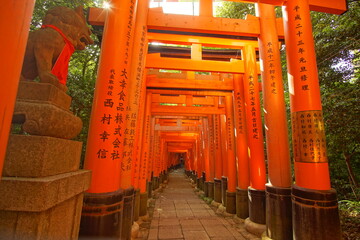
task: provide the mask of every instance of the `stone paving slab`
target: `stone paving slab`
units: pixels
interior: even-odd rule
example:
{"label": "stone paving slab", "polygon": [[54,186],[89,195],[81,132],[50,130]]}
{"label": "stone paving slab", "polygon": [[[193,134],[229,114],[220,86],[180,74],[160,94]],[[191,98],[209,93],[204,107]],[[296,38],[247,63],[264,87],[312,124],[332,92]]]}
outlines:
{"label": "stone paving slab", "polygon": [[158,196],[154,205],[154,209],[152,218],[150,228],[147,232],[146,236],[139,237],[136,239],[161,240],[239,240],[261,240],[245,230],[243,222],[235,221],[233,217],[224,217],[215,213],[213,209],[200,198],[195,192],[189,180],[185,175],[183,170],[174,170],[169,176],[169,182]]}

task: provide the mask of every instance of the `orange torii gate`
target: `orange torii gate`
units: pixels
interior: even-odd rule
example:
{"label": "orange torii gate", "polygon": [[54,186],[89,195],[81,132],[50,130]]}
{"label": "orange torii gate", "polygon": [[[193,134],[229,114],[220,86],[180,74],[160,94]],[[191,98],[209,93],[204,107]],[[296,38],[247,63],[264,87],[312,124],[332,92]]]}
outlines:
{"label": "orange torii gate", "polygon": [[[284,204],[281,196],[285,196],[288,211],[282,211],[284,215],[274,220],[273,216],[277,216],[276,207],[268,207],[267,222],[268,236],[287,239],[291,233],[289,229],[291,222],[288,217],[291,212],[289,205],[291,181],[289,163],[283,102],[279,65],[279,57],[276,53],[277,39],[281,35],[282,27],[281,23],[274,18],[273,8],[259,4],[257,13],[260,18],[249,18],[245,20],[235,20],[214,19],[209,12],[211,1],[206,4],[202,4],[204,10],[199,17],[165,15],[155,9],[150,11],[147,23],[148,27],[159,30],[172,30],[192,32],[241,35],[259,37],[261,45],[260,54],[264,62],[263,66],[264,100],[266,108],[267,139],[270,144],[268,148],[269,164],[269,178],[270,182],[267,186],[267,194],[274,197],[266,199],[268,206]],[[250,149],[250,169],[256,170],[250,173],[250,184],[249,193],[251,198],[249,212],[251,221],[261,224],[265,223],[265,173],[264,156],[262,152],[262,132],[258,99],[258,83],[253,80],[258,71],[254,65],[254,47],[248,44],[242,48],[244,53],[242,60],[236,60],[229,63],[222,63],[209,61],[205,64],[195,56],[191,60],[166,58],[162,58],[158,55],[148,55],[146,67],[150,68],[177,69],[191,71],[202,70],[235,73],[245,73],[244,92],[244,101],[247,105],[246,112],[248,134],[247,139]],[[302,185],[303,179],[303,174],[312,169],[296,161],[296,170],[303,173],[297,174],[297,182],[304,187],[311,189],[325,190],[329,188],[326,178],[328,171],[327,167],[320,169],[325,164],[316,164],[316,169],[323,172],[319,177],[319,184]],[[287,45],[291,44],[291,37],[296,36],[296,32],[289,33],[288,29],[292,27],[305,26],[310,24],[300,21],[306,17],[296,13],[301,10],[309,12],[306,1],[299,0],[286,3],[297,9],[291,13],[301,22],[295,24],[285,22],[285,34]],[[234,190],[233,184],[234,178],[233,172],[234,166],[233,162],[234,156],[232,147],[234,142],[230,133],[222,135],[229,140],[225,147],[228,159],[227,164],[222,172],[231,176],[230,191]],[[337,13],[342,11],[344,6],[324,3],[318,4],[311,2],[311,7],[320,10],[328,11]],[[310,84],[310,80],[294,89],[300,93],[305,93],[304,97],[309,96],[316,96],[316,85]],[[295,67],[297,71],[310,71],[310,67],[306,66],[309,59],[299,57],[288,64],[292,70],[291,64],[301,60],[303,65]],[[179,43],[179,36],[173,37],[168,33],[161,36],[166,42]],[[310,114],[300,114],[299,118],[307,116],[316,122],[321,122],[321,114],[316,112],[314,116]],[[272,22],[271,28],[264,31],[262,20]],[[211,39],[200,39],[204,41],[213,42],[208,44],[222,45]],[[226,98],[226,114],[230,111],[228,106],[232,101]],[[281,134],[275,135],[271,132],[275,129],[283,129]],[[292,188],[296,194],[302,194],[303,189]],[[273,125],[276,115],[279,120],[277,125]],[[177,105],[177,113],[182,112],[181,107]],[[297,53],[290,53],[289,58],[298,55]],[[299,79],[304,79],[308,75],[302,74]],[[295,221],[294,229],[296,234],[298,228]],[[282,143],[272,146],[271,142],[280,142]],[[338,236],[338,228],[332,228]],[[232,128],[231,123],[227,125],[228,130]],[[300,38],[301,44],[308,45]],[[208,25],[206,19],[213,20]],[[285,1],[278,1],[277,4],[283,4]],[[295,148],[299,149],[300,144],[296,144]],[[291,50],[298,49],[292,46]],[[299,35],[304,33],[300,30]],[[298,134],[295,129],[294,135]],[[314,105],[315,109],[320,108]],[[196,44],[200,44],[198,39]],[[294,82],[296,87],[298,82]],[[307,155],[312,155],[310,151]]]}
{"label": "orange torii gate", "polygon": [[[251,199],[249,209],[250,221],[262,224],[266,223],[268,237],[275,239],[331,239],[341,239],[336,197],[336,193],[330,186],[329,174],[315,55],[309,11],[312,10],[340,14],[346,11],[346,1],[332,0],[247,0],[257,3],[257,17],[250,17],[244,20],[213,18],[211,12],[211,1],[201,0],[200,17],[164,14],[158,9],[148,9],[148,0],[112,0],[110,10],[103,14],[103,10],[90,9],[90,24],[105,25],[100,64],[95,94],[85,167],[93,171],[92,184],[84,201],[97,204],[103,213],[102,202],[112,201],[114,211],[105,213],[106,225],[92,220],[98,216],[82,216],[82,235],[107,236],[129,239],[133,215],[134,187],[139,188],[142,196],[146,195],[146,185],[152,173],[158,174],[162,167],[153,163],[164,151],[166,142],[161,136],[161,131],[154,129],[156,115],[192,115],[188,110],[197,111],[197,116],[212,116],[214,128],[214,150],[216,154],[214,176],[218,180],[225,172],[228,178],[228,199],[233,199],[234,185],[242,200],[245,193],[248,189]],[[151,93],[146,91],[145,68],[177,69],[188,71],[222,72],[234,74],[236,83],[244,83],[234,88],[229,83],[217,84],[220,89],[235,91],[235,102],[228,95],[217,96],[218,107],[177,106],[172,109],[159,107],[152,109],[152,95],[165,91],[153,89]],[[295,164],[295,185],[291,185],[288,151],[279,64],[279,58],[277,54],[278,38],[284,36],[286,41],[291,99],[292,132]],[[249,42],[207,37],[207,34],[259,37],[259,50],[262,61],[262,74],[264,98],[269,180],[266,185],[265,165],[262,150],[262,124],[260,118],[258,94],[259,88],[256,79],[260,69],[256,64],[255,46]],[[156,39],[164,42],[193,44],[194,56],[191,60],[166,58],[155,54],[147,55],[147,42]],[[194,51],[201,49],[199,44],[206,46],[218,46],[241,49],[243,58],[228,62],[202,61]],[[14,105],[15,88],[8,88],[0,96],[1,109],[4,121],[1,131],[0,159],[5,151],[11,112]],[[14,72],[7,81],[17,87],[22,51],[12,51],[13,61],[2,59],[1,72]],[[33,8],[33,1],[24,1],[22,16],[27,16],[21,21],[15,21],[11,29],[7,29],[13,39],[24,39],[24,31],[11,31],[27,24]],[[249,156],[250,173],[234,167],[235,141],[232,134],[233,120],[237,130],[236,151],[237,161],[247,167],[246,145],[250,148]],[[185,83],[187,89],[198,88],[214,92],[215,86],[210,87],[205,82]],[[191,153],[198,158],[202,155],[199,142],[204,140],[198,132]],[[273,6],[263,4],[283,5],[284,25],[280,19],[275,19]],[[206,36],[199,37],[180,35],[173,36],[166,31],[202,33]],[[9,9],[16,13],[14,8],[2,8],[0,16],[5,16]],[[228,157],[225,167],[218,160],[221,155]],[[231,104],[236,104],[235,117],[231,117]],[[198,162],[198,173],[207,167]],[[17,0],[9,0],[8,6],[19,4]],[[148,28],[158,30],[162,33],[148,33]],[[142,126],[141,118],[144,122],[143,133],[135,126]],[[219,142],[226,143],[222,154]],[[243,200],[236,209],[245,209]],[[182,87],[182,79],[173,84]],[[123,209],[123,219],[114,223],[119,218]],[[156,86],[156,78],[148,81]],[[1,46],[8,46],[7,42],[0,41]],[[173,83],[165,82],[170,89]],[[21,43],[20,50],[24,48],[25,43]],[[188,73],[189,80],[195,76]],[[217,193],[215,181],[214,198]],[[186,95],[195,95],[192,90]],[[144,147],[144,152],[135,150]],[[236,180],[236,171],[241,174]],[[265,201],[268,210],[265,215]],[[240,215],[244,217],[244,211],[240,211]],[[234,211],[230,206],[227,211]],[[291,203],[290,190],[293,198]]]}

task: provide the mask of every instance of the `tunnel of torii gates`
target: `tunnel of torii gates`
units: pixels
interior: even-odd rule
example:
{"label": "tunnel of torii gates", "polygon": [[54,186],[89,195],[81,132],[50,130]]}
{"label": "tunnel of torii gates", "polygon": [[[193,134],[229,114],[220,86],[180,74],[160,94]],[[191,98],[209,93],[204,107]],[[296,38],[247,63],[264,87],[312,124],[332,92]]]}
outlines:
{"label": "tunnel of torii gates", "polygon": [[[256,16],[249,16],[244,20],[212,17],[212,0],[200,0],[200,16],[164,14],[160,8],[148,9],[149,0],[111,0],[109,9],[90,9],[88,22],[94,26],[104,26],[100,59],[86,153],[85,168],[92,170],[91,185],[85,196],[80,235],[106,236],[120,237],[118,229],[122,225],[122,239],[127,239],[135,215],[146,215],[146,200],[166,177],[169,169],[184,162],[185,172],[197,182],[197,187],[203,190],[207,196],[224,205],[228,213],[232,213],[255,224],[266,225],[266,236],[271,239],[341,239],[341,234],[335,189],[331,189],[330,182],[320,95],[310,14],[310,10],[339,14],[347,10],[346,0],[252,0],[256,5]],[[6,61],[19,68],[15,71],[2,70],[1,75],[6,79],[0,95],[6,99],[7,109],[13,109],[25,42],[34,2],[13,0],[5,3],[7,8],[0,8],[12,24],[2,25],[12,42],[1,45],[1,51],[14,58]],[[286,44],[291,113],[295,182],[292,178],[289,155],[289,147],[282,75],[280,62],[279,39]],[[1,130],[1,158],[3,162],[8,136]],[[3,129],[10,129],[11,113],[4,111]],[[283,7],[283,19],[275,18],[274,5]],[[260,107],[260,93],[262,91],[264,124]],[[104,211],[103,203],[109,204],[115,211]],[[114,217],[122,209],[123,220]],[[88,212],[97,204],[100,211]],[[181,70],[177,72],[160,71],[164,69]],[[266,155],[263,147],[266,140]]]}

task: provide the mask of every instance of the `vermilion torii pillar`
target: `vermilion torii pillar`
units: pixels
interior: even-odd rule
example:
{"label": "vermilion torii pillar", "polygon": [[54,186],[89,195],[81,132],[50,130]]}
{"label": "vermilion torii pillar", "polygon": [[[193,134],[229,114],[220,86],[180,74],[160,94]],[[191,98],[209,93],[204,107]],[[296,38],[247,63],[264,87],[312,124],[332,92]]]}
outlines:
{"label": "vermilion torii pillar", "polygon": [[247,131],[246,123],[245,104],[243,75],[238,74],[234,74],[234,105],[236,133],[236,143],[237,171],[237,178],[236,201],[236,213],[239,218],[245,219],[249,216],[248,199],[249,175],[249,159],[248,154]]}
{"label": "vermilion torii pillar", "polygon": [[243,50],[243,54],[245,63],[244,92],[245,97],[246,109],[247,132],[249,149],[250,182],[249,193],[249,212],[249,217],[251,221],[260,224],[265,224],[265,189],[266,177],[264,153],[264,149],[262,125],[260,106],[259,88],[258,75],[256,65],[256,61],[255,48],[251,45],[246,45]]}
{"label": "vermilion torii pillar", "polygon": [[287,240],[292,238],[291,205],[291,185],[292,181],[291,177],[290,160],[286,114],[282,76],[281,61],[274,6],[265,4],[256,4],[256,13],[259,18],[260,22],[259,51],[262,65],[261,69],[262,79],[262,86],[264,109],[268,173],[269,182],[266,186],[266,208],[267,212],[266,216],[267,236],[273,239],[282,240]]}
{"label": "vermilion torii pillar", "polygon": [[223,170],[222,162],[223,160],[222,155],[221,132],[220,126],[221,128],[220,119],[220,115],[214,115],[214,134],[215,154],[215,167],[214,188],[214,201],[218,203],[221,203],[221,186],[222,168]]}
{"label": "vermilion torii pillar", "polygon": [[295,176],[296,184],[292,186],[293,230],[293,235],[295,239],[341,239],[341,234],[336,195],[335,190],[330,188],[330,183],[326,145],[318,76],[310,15],[309,4],[309,0],[293,0],[286,3],[283,9],[288,67],[289,85],[291,109],[293,146],[295,163]]}
{"label": "vermilion torii pillar", "polygon": [[2,29],[2,36],[0,39],[0,51],[3,57],[0,58],[0,75],[4,80],[0,89],[0,160],[0,178],[1,176],[8,141],[15,103],[16,96],[18,87],[25,50],[29,32],[30,24],[35,2],[35,0],[9,0],[1,3],[0,16],[0,29]]}
{"label": "vermilion torii pillar", "polygon": [[[85,168],[92,171],[92,179],[90,187],[86,196],[85,196],[83,209],[94,208],[98,207],[103,212],[102,208],[105,203],[111,204],[115,210],[104,213],[101,221],[109,221],[99,224],[99,216],[95,215],[87,214],[82,215],[80,235],[92,237],[108,237],[121,238],[121,226],[123,199],[123,192],[120,188],[120,181],[122,152],[124,143],[124,130],[126,125],[127,87],[128,84],[131,55],[131,40],[135,18],[136,0],[113,0],[109,2],[111,7],[107,12],[101,50],[100,60],[97,79],[94,96],[94,101],[91,118],[85,163]],[[123,229],[123,233],[128,233],[129,229]]]}
{"label": "vermilion torii pillar", "polygon": [[236,174],[237,172],[235,156],[235,142],[234,129],[235,131],[234,124],[234,116],[233,99],[231,95],[225,96],[226,119],[226,123],[227,155],[227,163],[228,173],[226,197],[226,211],[229,213],[236,214],[236,189],[237,181]]}

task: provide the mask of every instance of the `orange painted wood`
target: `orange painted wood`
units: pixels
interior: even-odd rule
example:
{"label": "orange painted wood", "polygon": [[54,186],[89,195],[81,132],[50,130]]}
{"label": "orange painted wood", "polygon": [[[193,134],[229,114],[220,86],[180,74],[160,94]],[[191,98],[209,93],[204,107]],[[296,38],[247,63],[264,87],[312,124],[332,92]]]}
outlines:
{"label": "orange painted wood", "polygon": [[235,192],[236,190],[237,180],[236,176],[237,172],[235,156],[235,149],[234,128],[234,124],[233,103],[232,96],[226,96],[225,98],[226,110],[226,127],[227,149],[227,177],[228,177],[227,181],[228,187],[227,191],[230,192]]}
{"label": "orange painted wood", "polygon": [[257,75],[258,75],[257,70],[255,66],[255,49],[251,46],[245,47],[244,56],[246,71],[244,79],[244,91],[246,107],[246,115],[248,143],[249,147],[250,185],[253,188],[259,190],[265,190],[266,176],[264,153],[264,148],[262,128],[262,124],[260,108],[259,87]]}
{"label": "orange painted wood", "polygon": [[213,72],[238,73],[244,73],[243,60],[234,60],[230,62],[226,62],[207,60],[206,61],[200,60],[184,59],[178,58],[160,57],[160,54],[148,54],[146,64],[146,68],[168,69],[173,70],[194,71]]}
{"label": "orange painted wood", "polygon": [[[130,67],[131,48],[127,47],[130,42],[133,31],[132,27],[128,26],[129,19],[133,24],[136,16],[130,14],[130,8],[133,8],[136,1],[124,0],[114,0],[110,2],[113,8],[109,9],[103,35],[100,60],[94,96],[94,101],[90,123],[85,162],[85,169],[92,170],[92,175],[91,184],[88,192],[94,193],[111,192],[118,190],[120,187],[120,180],[121,169],[131,170],[131,165],[126,165],[122,166],[122,154],[123,148],[126,111],[128,90],[126,86],[128,82]],[[130,39],[124,36],[130,33]]]}
{"label": "orange painted wood", "polygon": [[288,188],[291,187],[292,181],[290,163],[290,159],[288,135],[283,83],[282,77],[281,60],[278,38],[276,37],[277,31],[275,21],[275,13],[274,6],[266,4],[257,4],[256,8],[260,21],[261,33],[259,37],[260,55],[263,63],[262,72],[262,82],[265,123],[265,134],[266,138],[268,171],[269,182],[276,187]]}
{"label": "orange painted wood", "polygon": [[236,130],[236,145],[237,167],[238,174],[237,177],[237,184],[238,188],[245,190],[249,188],[249,163],[248,148],[247,131],[246,122],[245,103],[243,75],[235,74],[234,77],[234,107],[235,117],[234,115]]}
{"label": "orange painted wood", "polygon": [[[224,38],[205,37],[199,36],[178,35],[161,33],[148,33],[149,42],[158,42],[170,44],[189,45],[194,43],[198,43],[208,47],[212,47],[235,48],[241,48],[252,43],[255,47],[259,47],[257,41],[247,40],[228,39]],[[282,27],[282,21],[277,25]]]}
{"label": "orange painted wood", "polygon": [[193,89],[198,89],[219,90],[232,90],[233,88],[232,82],[229,78],[224,81],[212,80],[181,79],[155,78],[157,77],[152,76],[148,76],[147,81],[147,86],[149,87],[164,88],[172,88]]}
{"label": "orange painted wood", "polygon": [[208,135],[209,153],[209,174],[207,178],[207,181],[214,181],[215,173],[215,151],[214,126],[214,115],[209,115],[207,120],[208,122]]}
{"label": "orange painted wood", "polygon": [[[146,39],[147,29],[147,16],[149,4],[149,0],[138,0],[136,15],[133,41],[132,48],[131,66],[130,71],[128,85],[128,98],[127,111],[126,115],[130,117],[126,122],[126,131],[124,131],[124,139],[128,139],[128,142],[124,141],[123,157],[122,161],[121,186],[124,189],[128,189],[131,185],[138,189],[138,183],[140,167],[140,161],[137,157],[137,150],[142,141],[139,123],[140,123],[139,115],[140,105],[140,94],[143,81],[147,81],[144,77],[146,57],[148,48]],[[125,168],[122,167],[131,165],[131,169]]]}
{"label": "orange painted wood", "polygon": [[295,0],[287,2],[283,11],[286,17],[284,23],[286,31],[286,45],[288,60],[288,69],[290,98],[292,121],[294,158],[295,160],[295,176],[296,184],[301,187],[319,190],[328,190],[331,188],[330,183],[324,125],[322,117],[322,110],[315,51],[309,8],[308,0]]}
{"label": "orange painted wood", "polygon": [[228,158],[227,154],[228,148],[228,142],[226,124],[226,118],[225,114],[221,115],[220,116],[220,123],[221,141],[221,149],[222,167],[222,176],[228,177]]}
{"label": "orange painted wood", "polygon": [[215,154],[215,178],[219,179],[220,180],[222,176],[223,169],[223,165],[222,162],[223,161],[222,154],[221,133],[220,124],[221,126],[220,119],[220,115],[214,115],[214,134]]}
{"label": "orange painted wood", "polygon": [[[347,11],[347,4],[346,0],[309,0],[309,6],[311,11],[315,11],[328,13],[337,14],[341,14]],[[239,2],[249,2],[269,4],[276,5],[278,6],[285,5],[285,3],[290,1],[282,0],[232,0],[230,1]]]}
{"label": "orange painted wood", "polygon": [[0,137],[0,177],[2,172],[6,151],[10,130],[18,87],[27,40],[30,26],[30,24],[35,2],[34,0],[9,0],[1,3],[0,14],[0,28],[2,32],[2,36],[0,39],[0,51],[2,55],[0,59],[0,75],[3,80],[1,82],[2,85],[0,89]]}
{"label": "orange painted wood", "polygon": [[141,166],[140,171],[139,184],[140,192],[142,193],[146,192],[147,181],[149,180],[147,175],[151,164],[150,161],[150,151],[151,135],[150,137],[151,131],[151,114],[150,110],[151,104],[151,94],[146,94],[146,98],[145,113],[143,124],[143,131],[142,144],[140,149],[139,150]]}

